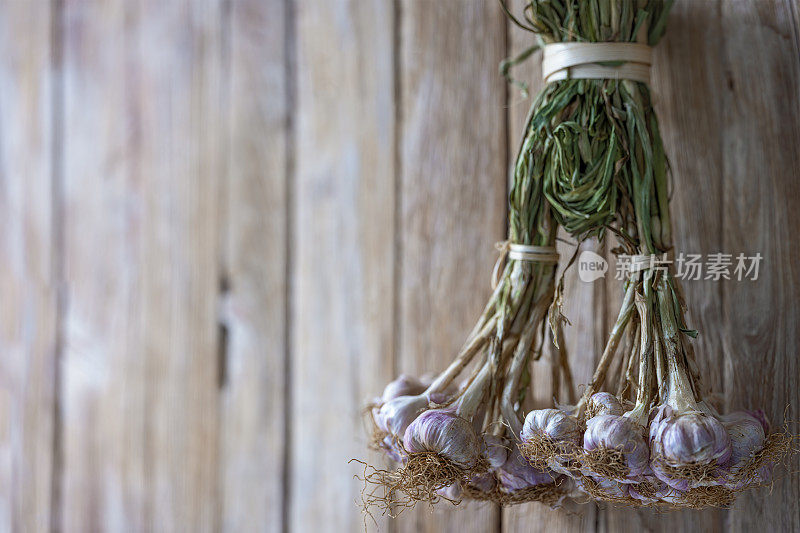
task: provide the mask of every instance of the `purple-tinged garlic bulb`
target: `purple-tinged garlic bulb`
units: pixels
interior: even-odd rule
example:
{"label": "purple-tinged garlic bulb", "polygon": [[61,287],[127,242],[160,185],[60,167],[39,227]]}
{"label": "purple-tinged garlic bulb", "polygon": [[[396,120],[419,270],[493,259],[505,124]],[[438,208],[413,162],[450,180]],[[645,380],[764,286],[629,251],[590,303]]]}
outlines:
{"label": "purple-tinged garlic bulb", "polygon": [[[661,406],[650,424],[651,468],[657,477],[675,489],[683,491],[693,487],[719,484],[721,481],[713,471],[715,465],[721,465],[730,459],[731,451],[731,440],[723,424],[716,418],[698,411],[691,411],[677,414],[668,406]],[[692,476],[681,474],[679,470],[685,470],[694,469]],[[698,467],[709,467],[708,473],[697,473]]]}
{"label": "purple-tinged garlic bulb", "polygon": [[476,465],[481,453],[481,441],[472,428],[472,424],[467,420],[448,410],[433,409],[424,412],[408,425],[404,435],[403,440],[406,449],[409,453],[434,452],[447,459],[456,465],[463,468],[470,468]]}
{"label": "purple-tinged garlic bulb", "polygon": [[400,376],[386,385],[383,392],[382,399],[384,403],[402,396],[416,396],[421,394],[426,390],[426,385],[419,379],[413,376],[402,374]]}
{"label": "purple-tinged garlic bulb", "polygon": [[751,471],[744,472],[743,468],[756,459],[756,454],[762,450],[766,441],[765,428],[766,419],[761,411],[755,412],[738,411],[722,416],[722,421],[731,439],[731,454],[729,459],[723,467],[728,474],[728,478],[725,484],[727,488],[738,490],[745,488],[751,485],[758,485],[768,482],[771,477],[772,464],[759,465]]}
{"label": "purple-tinged garlic bulb", "polygon": [[441,392],[434,392],[429,394],[429,399],[430,403],[433,407],[442,406],[448,404],[455,394],[455,390],[448,390]]}
{"label": "purple-tinged garlic bulb", "polygon": [[453,502],[457,502],[461,500],[463,491],[462,490],[460,483],[454,483],[447,486],[436,491],[442,497]]}
{"label": "purple-tinged garlic bulb", "polygon": [[766,438],[765,429],[761,421],[750,413],[742,411],[737,411],[722,416],[722,422],[727,430],[731,439],[732,449],[731,456],[727,464],[733,466],[737,466],[743,463],[755,452],[762,448]]}
{"label": "purple-tinged garlic bulb", "polygon": [[[609,415],[600,415],[587,420],[583,441],[587,459],[584,463],[590,473],[602,475],[618,481],[637,481],[649,468],[649,449],[643,437],[643,428],[635,422],[624,416]],[[604,455],[608,452],[617,452],[619,465],[610,464],[612,457]],[[598,459],[601,463],[593,464],[592,458]]]}
{"label": "purple-tinged garlic bulb", "polygon": [[[745,410],[744,412],[759,421],[764,431],[765,435],[769,433],[770,427],[769,420],[764,411],[760,409],[754,410]],[[736,413],[731,413],[732,415]]]}
{"label": "purple-tinged garlic bulb", "polygon": [[388,401],[381,406],[376,419],[376,423],[381,430],[394,436],[402,438],[408,426],[423,412],[428,408],[428,399],[422,395],[415,396],[401,396]]}
{"label": "purple-tinged garlic bulb", "polygon": [[496,469],[502,467],[507,461],[509,453],[509,445],[506,439],[490,434],[486,434],[483,438],[482,454],[489,464],[489,469]]}
{"label": "purple-tinged garlic bulb", "polygon": [[653,449],[653,455],[663,459],[668,465],[677,466],[696,464],[709,464],[713,462],[721,464],[727,461],[731,453],[731,443],[730,438],[722,423],[714,417],[696,411],[675,415],[666,414],[659,422],[650,425],[650,433]]}
{"label": "purple-tinged garlic bulb", "polygon": [[567,452],[573,451],[580,441],[582,433],[575,418],[558,409],[542,409],[531,411],[526,417],[520,437],[522,442],[527,442],[539,437],[545,437],[557,445],[560,451]]}
{"label": "purple-tinged garlic bulb", "polygon": [[508,458],[503,466],[496,470],[496,475],[502,489],[507,492],[512,492],[529,488],[537,485],[553,483],[555,478],[554,474],[545,470],[533,467],[521,454],[518,447],[514,446],[513,450],[508,454]]}
{"label": "purple-tinged garlic bulb", "polygon": [[401,448],[396,438],[387,434],[380,443],[380,447],[391,460],[402,463],[405,453]]}
{"label": "purple-tinged garlic bulb", "polygon": [[623,407],[617,397],[607,392],[599,392],[592,395],[588,401],[587,408],[588,418],[600,415],[616,415],[621,416],[625,412]]}
{"label": "purple-tinged garlic bulb", "polygon": [[487,493],[491,492],[495,487],[497,483],[496,479],[494,475],[490,473],[486,473],[482,474],[477,474],[471,477],[470,480],[469,485],[477,489],[482,492]]}

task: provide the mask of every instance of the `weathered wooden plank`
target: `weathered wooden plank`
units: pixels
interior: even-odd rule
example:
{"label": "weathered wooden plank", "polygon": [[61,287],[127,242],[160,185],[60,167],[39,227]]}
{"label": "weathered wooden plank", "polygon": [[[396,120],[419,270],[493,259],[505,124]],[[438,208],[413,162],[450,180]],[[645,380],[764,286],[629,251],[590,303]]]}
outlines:
{"label": "weathered wooden plank", "polygon": [[[574,381],[579,393],[591,377],[596,359],[602,351],[606,333],[603,321],[603,306],[605,302],[605,285],[601,279],[589,284],[579,280],[576,263],[567,271],[565,279],[565,303],[563,311],[572,324],[564,326],[564,341],[570,360]],[[532,523],[542,530],[579,531],[594,531],[597,510],[593,503],[570,507],[570,512],[555,510],[540,504],[529,504],[505,509],[503,517],[503,532],[515,532],[530,531]],[[511,75],[515,79],[528,84],[530,98],[524,99],[517,87],[510,86],[508,96],[509,143],[509,161],[513,164],[520,141],[524,133],[524,122],[533,99],[543,87],[541,76],[541,53],[537,52],[529,60],[512,70]],[[552,407],[554,395],[549,357],[551,346],[541,361],[533,366],[531,407],[536,408]],[[520,28],[508,21],[509,56],[514,57],[536,42],[535,34]],[[561,258],[558,275],[562,275],[567,263],[575,252],[574,240],[565,232],[561,231],[559,235],[565,242],[559,242],[558,247]],[[526,1],[520,0],[509,3],[513,13],[521,14]],[[593,241],[583,244],[583,249],[598,250],[599,243]],[[568,402],[563,389],[560,394],[560,402]]]}
{"label": "weathered wooden plank", "polygon": [[[671,12],[664,39],[657,45],[651,79],[651,87],[665,147],[672,169],[671,205],[674,253],[705,254],[720,251],[722,244],[722,204],[718,199],[722,197],[721,146],[722,112],[718,93],[723,82],[723,68],[720,58],[719,36],[722,29],[719,22],[719,2],[675,2]],[[700,280],[687,280],[682,282],[689,312],[687,318],[690,326],[699,330],[700,334],[693,344],[706,386],[716,393],[724,392],[723,366],[719,355],[723,336],[720,326],[723,315],[720,282]],[[644,509],[633,512],[629,509],[611,507],[604,511],[597,525],[602,531],[687,530],[717,531],[721,529],[724,512],[713,510],[662,513]],[[619,302],[607,308],[610,317],[615,317],[619,307]]]}
{"label": "weathered wooden plank", "polygon": [[[399,348],[398,369],[417,374],[440,371],[452,358],[476,320],[490,292],[489,279],[495,253],[492,244],[504,237],[506,157],[504,109],[505,88],[496,68],[505,53],[503,15],[498,5],[489,1],[450,1],[429,2],[407,1],[400,2],[401,49],[399,62],[401,123],[400,210]],[[397,523],[400,531],[421,531],[496,530],[499,518],[496,506],[463,504],[456,509],[442,504],[431,514],[425,506],[401,515]]]}
{"label": "weathered wooden plank", "polygon": [[[723,60],[727,68],[725,82],[720,85],[724,109],[723,174],[725,180],[723,221],[725,250],[763,255],[758,281],[729,281],[722,286],[726,313],[723,327],[728,409],[763,408],[771,419],[779,424],[786,418],[796,421],[800,412],[798,350],[800,346],[800,334],[797,302],[800,295],[800,255],[795,244],[795,231],[800,225],[800,217],[794,204],[800,194],[796,171],[800,166],[800,89],[800,47],[798,43],[798,10],[788,2],[722,2]],[[727,526],[731,531],[800,531],[800,477],[789,474],[776,481],[773,490],[743,495],[728,517]],[[800,465],[796,454],[790,465],[790,472],[797,472]]]}
{"label": "weathered wooden plank", "polygon": [[226,221],[223,239],[223,275],[227,285],[221,318],[227,331],[220,378],[222,387],[220,436],[221,440],[220,459],[223,531],[282,531],[286,446],[285,419],[286,316],[288,284],[286,278],[288,227],[287,198],[289,149],[288,38],[288,4],[282,0],[237,0],[230,5],[230,88],[227,99],[230,118],[224,217]]}
{"label": "weathered wooden plank", "polygon": [[53,153],[54,127],[54,83],[51,32],[51,7],[49,2],[11,2],[0,5],[0,158],[0,335],[0,530],[37,532],[49,530],[52,492],[56,353],[57,284],[59,275],[57,247],[58,234],[54,222]]}
{"label": "weathered wooden plank", "polygon": [[[390,3],[377,0],[321,2],[302,0],[295,4],[297,53],[296,142],[296,173],[293,188],[292,258],[291,373],[291,481],[290,517],[292,531],[355,531],[364,527],[357,505],[362,485],[352,476],[362,470],[347,459],[367,457],[365,428],[360,414],[368,398],[379,393],[392,374],[394,307],[395,132],[393,55],[394,11]],[[376,517],[382,526],[386,519]]]}
{"label": "weathered wooden plank", "polygon": [[220,1],[152,2],[72,2],[65,4],[64,105],[65,278],[69,280],[63,367],[64,470],[62,528],[69,531],[126,530],[177,530],[208,531],[217,529],[217,457],[218,393],[217,389],[218,182],[221,169],[220,86]]}

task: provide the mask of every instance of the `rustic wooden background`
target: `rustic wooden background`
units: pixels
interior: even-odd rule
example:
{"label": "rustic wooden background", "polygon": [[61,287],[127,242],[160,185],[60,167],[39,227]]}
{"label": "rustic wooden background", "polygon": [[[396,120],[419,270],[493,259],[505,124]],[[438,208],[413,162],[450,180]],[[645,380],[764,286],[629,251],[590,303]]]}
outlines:
{"label": "rustic wooden background", "polygon": [[[506,174],[529,103],[496,74],[499,60],[523,48],[533,37],[509,25],[494,0],[0,0],[0,531],[360,531],[358,467],[347,459],[367,457],[359,412],[364,402],[400,371],[419,373],[441,369],[459,346],[488,294],[494,242],[504,237]],[[800,255],[796,242],[800,221],[800,6],[796,0],[680,0],[674,8],[665,40],[657,49],[652,85],[676,184],[673,202],[677,246],[688,252],[761,252],[765,257],[758,282],[690,282],[685,285],[705,372],[730,409],[763,406],[773,419],[800,418]],[[487,504],[408,512],[396,521],[376,517],[380,531],[800,531],[800,481],[797,475],[778,480],[773,490],[743,496],[732,511],[657,513],[586,505],[575,515],[531,505],[502,510]],[[579,382],[586,382],[619,299],[613,283],[569,283],[570,344]],[[538,89],[538,56],[516,73]],[[549,398],[546,374],[536,378],[538,398]]]}

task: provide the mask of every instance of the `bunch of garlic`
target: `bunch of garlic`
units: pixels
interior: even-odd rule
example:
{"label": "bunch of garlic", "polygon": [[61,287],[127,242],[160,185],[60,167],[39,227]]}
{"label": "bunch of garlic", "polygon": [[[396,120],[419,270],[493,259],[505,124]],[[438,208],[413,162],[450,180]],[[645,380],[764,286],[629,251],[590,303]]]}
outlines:
{"label": "bunch of garlic", "polygon": [[[594,377],[581,401],[573,408],[536,410],[528,413],[521,436],[521,449],[532,464],[547,465],[553,470],[572,478],[580,489],[593,499],[637,505],[661,505],[696,508],[731,505],[738,492],[770,483],[774,466],[788,451],[788,438],[777,432],[768,438],[769,425],[762,411],[742,411],[721,415],[700,394],[700,387],[689,370],[693,355],[679,329],[677,312],[669,298],[672,290],[668,276],[653,280],[651,273],[642,273],[629,281],[621,313]],[[619,385],[616,395],[605,391],[594,392],[605,384],[610,363],[616,355],[616,339],[626,330],[632,333],[617,367],[620,374],[612,383]],[[635,402],[627,394],[636,390]]]}
{"label": "bunch of garlic", "polygon": [[494,375],[490,364],[484,363],[474,375],[456,388],[440,377],[428,383],[405,374],[387,385],[382,396],[373,402],[371,413],[375,428],[374,445],[399,464],[395,471],[378,471],[368,480],[389,487],[385,497],[393,496],[409,503],[422,500],[435,501],[440,498],[456,502],[466,498],[506,503],[517,503],[525,501],[545,501],[556,503],[564,491],[559,487],[561,475],[546,468],[535,468],[524,459],[502,420],[499,393],[494,402],[487,400]]}
{"label": "bunch of garlic", "polygon": [[[552,211],[543,194],[541,182],[531,176],[528,143],[524,138],[519,151],[510,190],[508,240],[499,247],[502,253],[495,268],[494,289],[474,328],[450,365],[428,383],[405,375],[386,386],[384,394],[373,402],[370,411],[374,425],[373,444],[398,464],[390,471],[376,469],[367,479],[368,484],[378,487],[378,496],[370,489],[370,501],[385,506],[388,500],[399,498],[410,506],[415,502],[466,497],[506,503],[530,500],[553,501],[558,474],[544,469],[536,476],[513,469],[488,455],[487,439],[502,439],[507,453],[513,453],[522,423],[522,399],[529,391],[524,376],[531,364],[541,356],[548,311],[554,299],[557,256],[554,246],[557,228]],[[551,359],[570,389],[571,379],[565,353]]]}
{"label": "bunch of garlic", "polygon": [[[577,405],[523,412],[529,365],[540,356],[546,323],[555,334],[559,327],[564,278],[555,283],[555,263],[522,255],[498,263],[498,284],[466,343],[450,365],[429,384],[409,377],[397,378],[373,404],[374,444],[399,464],[394,471],[378,471],[367,479],[386,490],[377,500],[384,503],[400,494],[406,504],[422,500],[474,498],[506,503],[535,500],[552,503],[568,494],[629,504],[698,507],[730,504],[737,492],[770,482],[774,465],[788,452],[788,438],[777,432],[770,435],[767,420],[760,411],[720,415],[706,398],[685,323],[680,289],[671,271],[644,266],[642,261],[673,252],[670,217],[667,161],[648,84],[619,75],[586,78],[553,76],[533,104],[513,168],[509,199],[507,251],[510,247],[553,249],[558,223],[577,240],[614,233],[620,246],[613,252],[636,257],[638,266],[628,278],[620,312],[590,383]],[[525,23],[512,16],[514,22],[538,34],[544,43],[635,43],[652,46],[662,38],[671,1],[644,0],[627,9],[595,10],[591,2],[571,1],[554,10],[549,2],[529,1],[524,12]],[[563,351],[558,362],[570,384],[567,361]],[[465,377],[457,389],[452,384]]]}

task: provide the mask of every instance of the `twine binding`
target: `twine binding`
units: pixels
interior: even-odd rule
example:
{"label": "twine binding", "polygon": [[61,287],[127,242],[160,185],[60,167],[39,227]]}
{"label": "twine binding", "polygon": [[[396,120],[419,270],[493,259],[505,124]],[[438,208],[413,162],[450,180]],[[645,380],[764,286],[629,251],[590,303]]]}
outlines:
{"label": "twine binding", "polygon": [[[649,83],[652,50],[650,46],[638,43],[600,43],[567,42],[550,44],[544,47],[542,66],[542,75],[545,83],[568,79],[624,79]],[[620,65],[613,66],[601,64],[619,62]]]}
{"label": "twine binding", "polygon": [[492,279],[492,289],[496,289],[506,259],[518,260],[530,262],[547,263],[557,264],[559,260],[559,255],[555,247],[545,246],[540,246],[512,243],[507,240],[496,243],[495,247],[500,253],[493,270]]}

